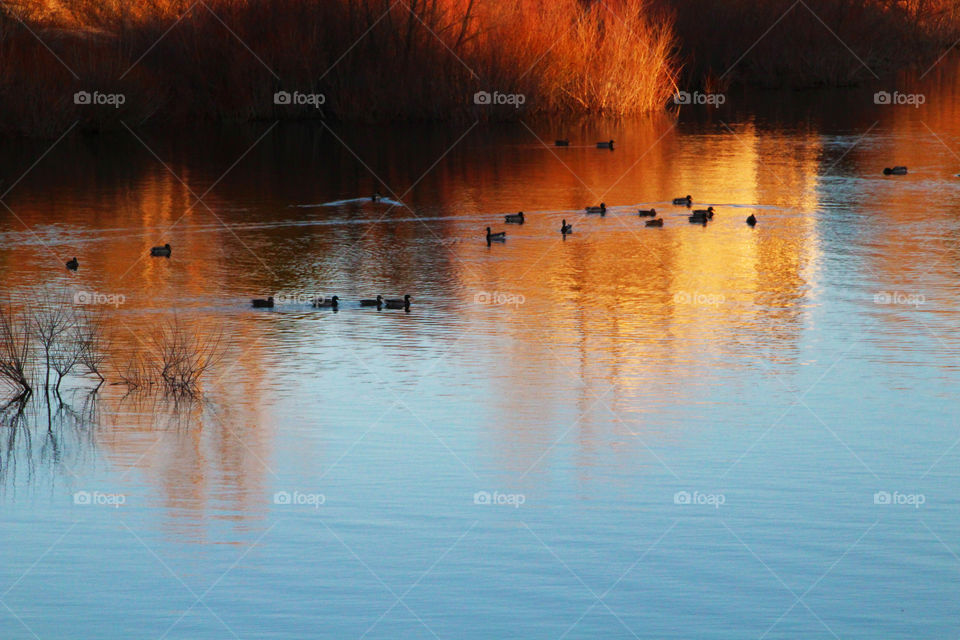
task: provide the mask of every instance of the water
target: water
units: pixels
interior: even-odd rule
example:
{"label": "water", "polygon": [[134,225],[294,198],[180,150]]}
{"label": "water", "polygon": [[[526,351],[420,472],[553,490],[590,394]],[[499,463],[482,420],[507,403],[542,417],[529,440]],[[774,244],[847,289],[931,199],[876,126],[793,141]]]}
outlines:
{"label": "water", "polygon": [[[0,268],[4,292],[15,306],[49,295],[98,294],[122,305],[102,307],[117,353],[133,348],[169,318],[223,337],[226,359],[203,382],[203,401],[179,403],[106,385],[94,396],[90,379],[67,380],[62,405],[34,399],[19,422],[8,416],[0,436],[0,634],[1,638],[795,638],[942,638],[957,634],[960,521],[958,517],[957,325],[960,143],[956,74],[943,71],[917,86],[929,96],[923,108],[875,106],[870,93],[731,96],[724,109],[685,109],[678,119],[359,129],[272,123],[174,135],[156,131],[4,144],[0,166],[9,191],[0,227]],[[687,194],[719,211],[709,227],[692,226],[670,199]],[[412,294],[411,312],[358,308],[358,298]],[[317,311],[300,301],[312,295],[339,295],[340,312]],[[663,229],[647,229],[633,211],[654,206],[666,221]],[[274,294],[291,298],[271,311],[252,310],[248,299]],[[507,243],[486,246],[483,229],[508,230]],[[145,258],[152,245],[172,244],[171,260]],[[604,218],[579,213],[602,199],[612,209]],[[504,226],[502,215],[523,209],[528,224]],[[908,164],[908,177],[884,178],[881,169]],[[558,230],[565,217],[576,229],[564,242]],[[591,148],[612,136],[616,152]],[[551,141],[566,135],[574,146],[554,149]],[[77,274],[61,265],[76,254]],[[365,201],[378,188],[388,201]]]}

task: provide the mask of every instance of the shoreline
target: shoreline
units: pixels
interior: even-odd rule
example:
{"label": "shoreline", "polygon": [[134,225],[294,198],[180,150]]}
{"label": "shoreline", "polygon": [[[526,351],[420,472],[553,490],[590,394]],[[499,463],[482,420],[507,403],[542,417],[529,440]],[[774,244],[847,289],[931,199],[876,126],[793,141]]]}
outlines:
{"label": "shoreline", "polygon": [[[188,125],[321,121],[333,125],[494,122],[517,122],[528,119],[612,118],[679,110],[700,98],[705,105],[743,91],[789,91],[793,94],[883,85],[922,68],[947,31],[930,32],[929,52],[906,46],[893,55],[883,43],[868,61],[881,57],[886,63],[876,71],[852,51],[836,51],[813,62],[805,83],[781,68],[791,43],[768,49],[780,35],[778,30],[749,46],[740,42],[715,45],[692,28],[686,0],[618,0],[614,8],[638,11],[628,24],[611,23],[601,5],[563,0],[556,6],[533,0],[512,9],[477,10],[469,0],[449,0],[448,12],[421,16],[377,11],[382,0],[335,0],[321,7],[290,0],[273,5],[214,2],[210,13],[176,12],[176,5],[135,18],[95,12],[88,0],[76,0],[77,11],[71,20],[0,16],[0,137],[56,138],[71,125],[85,134],[158,127],[173,130]],[[717,28],[744,20],[747,9],[741,6],[718,18]],[[793,39],[805,36],[805,22],[778,25]],[[437,36],[453,32],[451,16],[462,17],[457,38]],[[920,23],[898,26],[917,39]],[[873,20],[890,29],[891,15]],[[737,61],[724,73],[719,72],[732,59]]]}

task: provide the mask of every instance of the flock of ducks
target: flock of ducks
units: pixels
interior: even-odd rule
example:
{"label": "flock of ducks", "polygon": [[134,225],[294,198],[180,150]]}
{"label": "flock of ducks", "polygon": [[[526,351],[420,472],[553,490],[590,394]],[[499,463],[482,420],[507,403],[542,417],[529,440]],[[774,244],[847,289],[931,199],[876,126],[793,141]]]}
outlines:
{"label": "flock of ducks", "polygon": [[[403,310],[409,312],[412,299],[410,295],[406,294],[403,298],[385,299],[381,294],[372,299],[363,299],[359,301],[360,307],[376,307],[378,311],[385,308],[389,309]],[[329,298],[318,298],[314,299],[311,306],[315,308],[329,309],[335,311],[339,310],[340,300],[338,296],[335,295]],[[276,304],[273,296],[263,299],[252,299],[252,306],[255,308],[273,308]]]}
{"label": "flock of ducks", "polygon": [[[402,298],[386,299],[379,295],[372,299],[365,299],[360,301],[360,307],[375,307],[379,310],[384,309],[399,309],[409,312],[412,298],[408,293]],[[312,302],[312,307],[338,311],[340,301],[338,296],[335,295],[329,298],[315,298]],[[171,244],[167,243],[162,246],[155,246],[150,249],[150,256],[170,258],[172,254]],[[276,299],[272,296],[264,299],[252,299],[252,308],[274,308]],[[77,271],[79,267],[78,257],[74,257],[66,263],[66,269],[73,271]],[[370,199],[375,202],[383,197],[378,192]],[[520,213],[520,222],[524,218]]]}
{"label": "flock of ducks", "polygon": [[[385,299],[381,294],[371,299],[363,299],[359,301],[360,307],[374,307],[378,310],[385,309],[401,309],[409,312],[412,298],[407,294],[402,298]],[[709,205],[706,209],[693,210],[688,219],[689,223],[705,225],[715,216],[714,207]],[[638,209],[638,216],[653,218],[644,222],[646,227],[664,227],[664,218],[659,218],[656,209]],[[335,311],[339,309],[339,296],[313,299],[312,307],[330,309]],[[488,246],[494,242],[506,242],[506,231],[494,232],[489,225],[486,229],[486,239]],[[167,244],[150,248],[150,256],[171,258],[172,253],[171,244]],[[255,299],[251,300],[253,308],[273,308],[276,304],[273,296],[263,299]],[[526,220],[525,213],[521,211],[517,213],[505,215],[505,224],[524,224]],[[883,168],[883,175],[906,175],[908,171],[906,165]],[[689,194],[683,197],[673,198],[672,205],[690,208],[693,206],[693,198]],[[600,206],[589,206],[584,210],[588,214],[606,216],[607,205],[601,201]],[[573,226],[563,219],[560,231],[564,239],[573,232]],[[64,264],[68,270],[77,271],[79,267],[78,257],[74,257]],[[596,143],[598,149],[614,150],[614,140]],[[752,214],[746,220],[746,224],[753,228],[757,223],[757,217]],[[383,197],[378,190],[369,199],[374,203],[382,201]],[[559,147],[569,147],[569,139],[558,139],[555,144]]]}
{"label": "flock of ducks", "polygon": [[[154,257],[170,257],[172,252],[170,244],[166,244],[163,246],[152,247],[149,254]],[[66,268],[71,271],[77,271],[79,267],[79,262],[77,257],[74,257],[65,263]]]}
{"label": "flock of ducks", "polygon": [[[706,226],[709,221],[713,219],[715,212],[713,205],[705,209],[693,210],[687,220],[692,224],[700,224]],[[645,221],[645,227],[664,227],[664,218],[658,218],[657,210],[652,208],[647,210],[643,209],[638,210],[639,217],[648,217],[653,219]],[[486,227],[486,239],[489,246],[494,242],[506,242],[506,231],[494,232],[490,227]],[[906,175],[908,171],[906,165],[883,168],[883,175]],[[673,198],[672,205],[693,208],[693,198],[689,194],[683,197]],[[509,214],[505,216],[505,224],[524,224],[525,216],[522,211],[516,214]],[[584,210],[588,214],[605,216],[608,208],[602,201],[599,206],[589,206]],[[573,232],[573,226],[562,219],[561,233],[564,238]],[[614,150],[614,140],[595,143],[598,149]],[[745,220],[746,224],[753,228],[758,221],[755,215],[751,214]],[[567,147],[571,145],[569,139],[557,139],[554,144],[559,147]]]}
{"label": "flock of ducks", "polygon": [[[714,218],[715,212],[714,206],[708,206],[708,208],[693,210],[688,218],[689,223],[705,225]],[[653,219],[645,221],[645,227],[664,227],[664,219],[659,217],[655,208],[638,210],[638,217],[648,217]],[[486,229],[486,239],[488,246],[495,242],[506,242],[506,231],[494,232],[489,225]],[[522,211],[515,214],[505,214],[505,224],[525,224],[526,218]],[[588,214],[606,216],[607,206],[602,201],[599,206],[589,206],[584,210]],[[689,195],[673,199],[672,203],[677,206],[693,207],[693,198]],[[560,231],[563,237],[573,233],[573,226],[563,219]],[[751,214],[746,220],[747,224],[752,227],[758,223],[755,215]]]}

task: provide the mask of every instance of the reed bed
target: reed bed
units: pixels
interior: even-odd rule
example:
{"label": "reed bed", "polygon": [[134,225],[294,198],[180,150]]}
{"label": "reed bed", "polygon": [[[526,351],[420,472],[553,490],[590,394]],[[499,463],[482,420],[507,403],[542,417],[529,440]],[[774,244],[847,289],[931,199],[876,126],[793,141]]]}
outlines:
{"label": "reed bed", "polygon": [[[514,119],[527,114],[602,114],[618,116],[663,109],[681,81],[684,86],[722,87],[735,82],[775,86],[853,85],[920,59],[939,56],[960,34],[960,8],[948,0],[689,0],[208,0],[199,4],[187,0],[9,0],[0,6],[0,131],[56,136],[75,123],[88,132],[146,123],[326,118],[352,121]],[[123,104],[76,104],[75,92],[123,96]],[[522,97],[502,104],[476,104],[477,92]],[[279,93],[323,97],[303,102],[277,103]]]}
{"label": "reed bed", "polygon": [[[617,115],[660,109],[674,91],[678,68],[672,55],[676,48],[670,17],[647,0],[613,0],[603,3],[560,0],[211,0],[197,4],[174,0],[132,3],[109,0],[61,0],[54,4],[34,2],[9,3],[6,15],[0,17],[0,81],[2,122],[5,127],[54,135],[79,120],[83,129],[98,130],[151,121],[241,120],[323,117],[350,120],[511,119],[530,112],[599,112]],[[75,91],[124,95],[120,107],[74,104]],[[523,106],[477,104],[473,97],[480,91],[523,95]],[[274,95],[281,91],[323,95],[323,104],[275,104]]]}

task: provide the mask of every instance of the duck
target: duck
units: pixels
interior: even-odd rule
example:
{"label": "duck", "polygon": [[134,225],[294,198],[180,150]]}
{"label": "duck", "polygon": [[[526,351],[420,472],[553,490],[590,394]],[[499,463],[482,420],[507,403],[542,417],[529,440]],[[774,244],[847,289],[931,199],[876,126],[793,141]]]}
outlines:
{"label": "duck", "polygon": [[883,173],[885,175],[907,175],[908,171],[906,166],[895,166],[891,168],[884,168]]}
{"label": "duck", "polygon": [[614,141],[610,140],[606,142],[598,142],[596,146],[599,149],[605,149],[614,150]]}
{"label": "duck", "polygon": [[650,227],[663,227],[663,218],[657,218],[659,219],[649,220],[645,222],[645,226]]}
{"label": "duck", "polygon": [[150,251],[151,256],[158,257],[171,257],[171,245],[168,243],[163,246],[152,247]]}
{"label": "duck", "polygon": [[77,257],[73,257],[72,259],[66,262],[66,269],[73,271],[77,271],[79,264]]}
{"label": "duck", "polygon": [[752,227],[756,225],[757,223],[757,218],[752,213],[746,220],[747,224]]}
{"label": "duck", "polygon": [[486,237],[488,244],[494,241],[500,242],[504,242],[506,239],[506,232],[493,233],[490,227],[486,227]]}
{"label": "duck", "polygon": [[692,197],[689,195],[681,198],[676,198],[671,202],[675,205],[680,205],[689,207],[692,206]]}
{"label": "duck", "polygon": [[383,301],[387,309],[402,309],[409,310],[410,304],[412,297],[406,293],[402,299],[387,299]]}
{"label": "duck", "polygon": [[338,296],[335,295],[330,298],[319,298],[314,301],[312,306],[315,308],[329,308],[334,310],[338,310],[339,300]]}
{"label": "duck", "polygon": [[265,299],[252,299],[252,306],[255,308],[274,308],[274,297],[272,296]]}
{"label": "duck", "polygon": [[560,147],[565,147],[569,146],[569,139],[557,139],[555,142],[555,146]]}
{"label": "duck", "polygon": [[563,236],[565,236],[572,233],[573,229],[572,225],[567,223],[567,221],[563,218],[562,223],[561,232]]}
{"label": "duck", "polygon": [[645,210],[639,209],[638,213],[640,217],[656,217],[657,213],[655,209]]}
{"label": "duck", "polygon": [[383,300],[382,295],[377,295],[375,299],[363,299],[360,301],[360,305],[366,307],[370,307],[375,306],[379,308],[383,305]]}
{"label": "duck", "polygon": [[704,210],[693,210],[693,216],[704,216],[709,219],[713,218],[715,212],[713,207],[711,206]]}
{"label": "duck", "polygon": [[505,216],[505,223],[524,224],[525,223],[524,213],[521,211],[516,214],[509,214]]}
{"label": "duck", "polygon": [[606,207],[605,203],[602,203],[598,206],[588,206],[586,209],[586,213],[591,214],[596,214],[605,215],[606,211]]}

